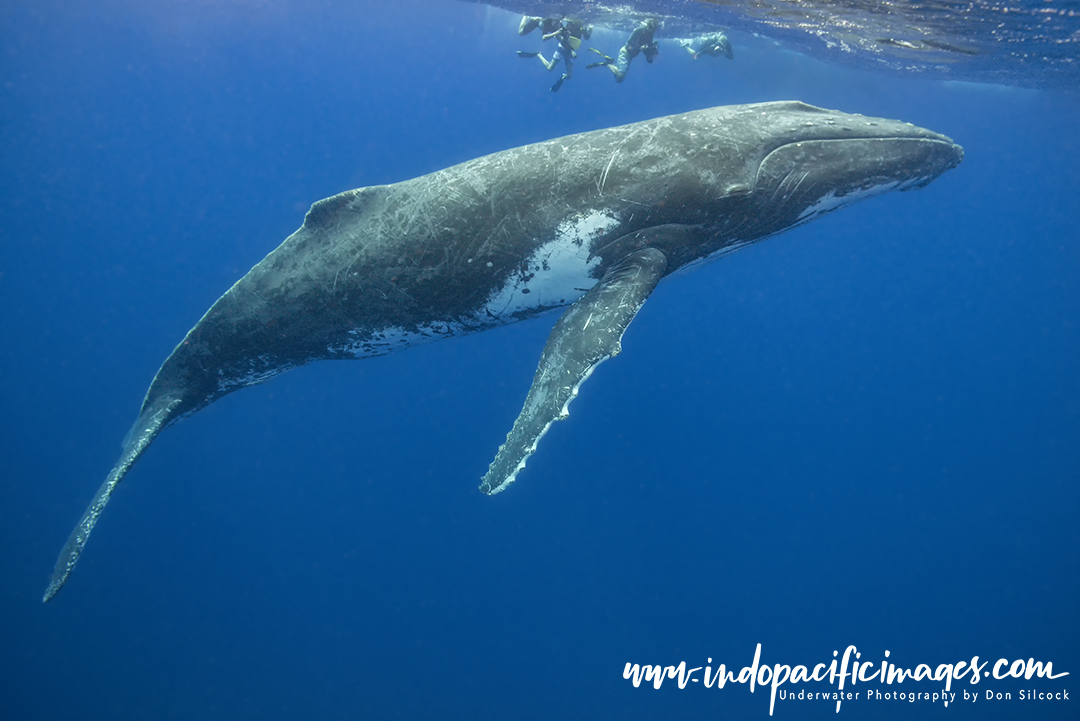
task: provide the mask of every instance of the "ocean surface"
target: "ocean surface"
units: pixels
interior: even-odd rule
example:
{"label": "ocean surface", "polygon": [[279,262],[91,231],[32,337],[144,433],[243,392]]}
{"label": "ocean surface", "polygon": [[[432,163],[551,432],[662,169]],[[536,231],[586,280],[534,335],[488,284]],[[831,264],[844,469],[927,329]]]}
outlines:
{"label": "ocean surface", "polygon": [[[179,2],[11,0],[0,6],[0,702],[0,719],[767,719],[775,669],[843,660],[924,672],[899,684],[846,679],[837,713],[837,680],[777,684],[774,718],[1068,719],[1080,715],[1080,164],[1080,9],[1075,2],[940,4],[751,4],[641,3],[634,7],[573,6],[600,25],[586,44],[613,56],[640,17],[665,17],[656,62],[636,58],[624,83],[582,59],[556,94],[553,74],[515,50],[551,52],[536,33],[518,37],[520,12],[554,3],[216,1]],[[350,188],[395,182],[525,143],[711,106],[786,99],[909,122],[949,135],[965,147],[965,161],[925,188],[868,200],[661,283],[623,338],[623,354],[600,367],[511,488],[491,498],[476,487],[520,409],[555,314],[362,362],[315,363],[227,397],[163,433],[116,492],[67,587],[47,605],[40,601],[59,549],[113,463],[156,369],[216,298],[299,226],[310,203]],[[722,26],[735,56],[691,58],[674,39]],[[674,667],[695,676],[634,683],[632,664]],[[900,9],[934,14],[934,23],[916,27]],[[754,687],[738,681],[761,647]],[[736,678],[715,683],[720,663]]]}

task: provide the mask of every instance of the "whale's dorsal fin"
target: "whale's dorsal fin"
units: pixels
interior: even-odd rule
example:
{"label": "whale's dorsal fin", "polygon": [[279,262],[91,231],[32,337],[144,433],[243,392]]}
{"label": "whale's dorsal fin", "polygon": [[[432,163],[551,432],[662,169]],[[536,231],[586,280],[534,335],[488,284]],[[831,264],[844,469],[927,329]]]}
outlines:
{"label": "whale's dorsal fin", "polygon": [[303,228],[310,231],[323,230],[331,230],[344,224],[350,215],[358,215],[368,212],[375,202],[384,198],[387,193],[387,185],[370,186],[343,192],[331,197],[315,202],[305,216]]}
{"label": "whale's dorsal fin", "polygon": [[513,482],[552,423],[567,417],[569,404],[577,395],[581,385],[601,362],[620,353],[622,335],[663,275],[667,265],[665,254],[655,248],[647,247],[632,253],[613,266],[598,283],[570,307],[553,328],[544,349],[524,406],[483,480],[480,489],[489,495],[500,492]]}

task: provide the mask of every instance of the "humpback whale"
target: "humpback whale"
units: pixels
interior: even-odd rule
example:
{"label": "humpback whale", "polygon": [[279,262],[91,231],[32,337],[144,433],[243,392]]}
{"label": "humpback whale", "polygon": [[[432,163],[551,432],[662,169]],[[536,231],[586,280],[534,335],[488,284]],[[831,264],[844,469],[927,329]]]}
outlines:
{"label": "humpback whale", "polygon": [[411,180],[351,190],[313,204],[300,227],[217,300],[166,359],[153,380],[118,460],[63,547],[43,599],[48,602],[67,581],[110,495],[161,430],[230,393],[315,360],[369,358],[423,342],[485,330],[569,305],[549,335],[522,410],[481,483],[482,492],[496,494],[513,482],[551,423],[566,417],[579,388],[601,362],[620,353],[622,335],[659,280],[862,199],[889,191],[921,188],[961,161],[964,153],[950,138],[903,122],[825,110],[794,101],[713,108],[578,134],[498,152]]}

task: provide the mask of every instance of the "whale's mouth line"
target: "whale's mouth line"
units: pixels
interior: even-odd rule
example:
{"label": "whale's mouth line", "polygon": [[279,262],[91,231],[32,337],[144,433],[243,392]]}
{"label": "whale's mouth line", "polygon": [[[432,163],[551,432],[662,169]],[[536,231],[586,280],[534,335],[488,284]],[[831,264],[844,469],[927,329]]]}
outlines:
{"label": "whale's mouth line", "polygon": [[953,148],[960,148],[948,138],[940,137],[929,137],[917,135],[866,135],[868,136],[819,137],[791,140],[773,148],[764,156],[767,158],[778,151],[792,146],[796,146],[804,143],[808,144],[826,142],[857,141],[882,141],[893,140],[930,142]]}

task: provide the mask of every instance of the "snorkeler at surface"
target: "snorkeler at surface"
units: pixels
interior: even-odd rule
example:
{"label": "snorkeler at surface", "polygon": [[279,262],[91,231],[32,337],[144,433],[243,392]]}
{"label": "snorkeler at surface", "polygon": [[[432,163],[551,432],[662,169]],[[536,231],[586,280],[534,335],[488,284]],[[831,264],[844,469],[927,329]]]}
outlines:
{"label": "snorkeler at surface", "polygon": [[660,26],[660,21],[651,18],[644,21],[635,28],[630,37],[620,50],[617,61],[594,48],[590,48],[591,51],[600,54],[605,60],[587,65],[587,69],[604,66],[611,70],[615,77],[619,84],[625,79],[631,60],[639,54],[643,54],[650,65],[659,53],[658,43],[653,38],[655,32]]}
{"label": "snorkeler at surface", "polygon": [[702,55],[717,57],[722,54],[729,59],[733,59],[733,53],[730,41],[722,31],[706,34],[693,39],[683,39],[678,41],[696,61]]}
{"label": "snorkeler at surface", "polygon": [[546,36],[559,30],[561,23],[560,19],[554,17],[544,18],[536,16],[523,16],[519,26],[518,32],[519,36],[527,35],[537,28],[541,28],[542,34]]}
{"label": "snorkeler at surface", "polygon": [[[563,21],[554,20],[554,29],[544,31],[543,40],[557,39],[557,46],[550,61],[546,60],[541,53],[518,51],[518,56],[525,58],[537,57],[548,71],[553,70],[560,61],[564,62],[565,71],[549,90],[556,93],[562,86],[563,82],[572,76],[574,59],[583,39],[588,39],[592,32],[592,26],[586,24],[578,18],[571,17]],[[519,34],[526,34],[536,27],[549,21],[525,16],[519,28]]]}

